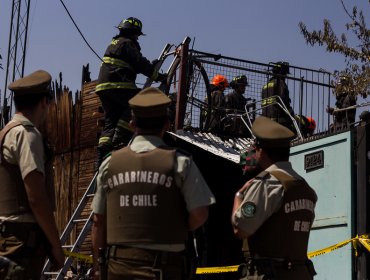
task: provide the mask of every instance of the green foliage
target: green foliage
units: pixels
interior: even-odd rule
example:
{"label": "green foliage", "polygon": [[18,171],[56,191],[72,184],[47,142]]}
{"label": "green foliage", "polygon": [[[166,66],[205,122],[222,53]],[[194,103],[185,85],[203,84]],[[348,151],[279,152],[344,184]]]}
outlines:
{"label": "green foliage", "polygon": [[339,38],[333,30],[329,20],[325,19],[323,23],[324,25],[322,30],[319,30],[310,32],[304,23],[300,21],[299,26],[300,30],[306,41],[306,43],[312,46],[316,45],[325,46],[327,51],[343,54],[347,65],[345,69],[335,71],[334,75],[339,81],[339,77],[344,75],[348,77],[350,81],[351,87],[350,94],[362,95],[364,98],[370,94],[370,30],[366,28],[365,18],[362,11],[359,11],[355,5],[350,13],[347,9],[342,0],[341,1],[342,6],[351,21],[345,25],[347,33],[352,33],[355,39],[352,45],[349,45],[346,34],[343,32]]}

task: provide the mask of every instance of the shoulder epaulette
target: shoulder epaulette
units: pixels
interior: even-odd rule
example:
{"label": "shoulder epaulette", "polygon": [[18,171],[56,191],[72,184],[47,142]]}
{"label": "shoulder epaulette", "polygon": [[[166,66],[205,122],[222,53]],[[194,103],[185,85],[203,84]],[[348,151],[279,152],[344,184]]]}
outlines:
{"label": "shoulder epaulette", "polygon": [[191,153],[190,153],[187,151],[180,148],[176,148],[176,151],[179,153],[188,157],[192,157]]}
{"label": "shoulder epaulette", "polygon": [[104,154],[103,160],[104,160],[110,156],[112,155],[112,151],[110,152],[108,152],[105,156]]}
{"label": "shoulder epaulette", "polygon": [[256,177],[258,179],[262,179],[267,177],[270,173],[267,171],[263,171],[259,173]]}

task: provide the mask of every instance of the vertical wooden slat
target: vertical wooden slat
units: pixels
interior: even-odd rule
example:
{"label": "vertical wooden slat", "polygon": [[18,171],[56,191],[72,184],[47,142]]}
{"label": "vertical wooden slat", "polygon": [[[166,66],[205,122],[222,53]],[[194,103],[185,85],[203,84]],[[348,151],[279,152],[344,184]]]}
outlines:
{"label": "vertical wooden slat", "polygon": [[[96,148],[98,141],[97,136],[100,129],[97,125],[98,119],[102,116],[99,112],[100,101],[98,97],[95,93],[95,88],[96,82],[91,82],[84,85],[81,92],[78,92],[73,95],[65,86],[63,90],[57,87],[57,92],[54,103],[49,106],[48,119],[45,130],[49,141],[52,145],[54,153],[54,158],[53,162],[56,199],[56,218],[59,231],[62,232],[67,224],[74,210],[80,201],[94,174],[94,169],[96,157]],[[89,253],[91,246],[91,239],[89,235],[82,247],[82,251]],[[82,214],[82,218],[87,218],[90,213],[90,201],[88,206]],[[81,229],[80,225],[72,236],[70,242],[72,243]]]}

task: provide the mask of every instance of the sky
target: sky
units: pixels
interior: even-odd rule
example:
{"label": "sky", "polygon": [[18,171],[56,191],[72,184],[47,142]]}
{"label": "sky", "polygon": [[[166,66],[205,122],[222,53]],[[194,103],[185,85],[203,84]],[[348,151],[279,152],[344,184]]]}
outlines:
{"label": "sky", "polygon": [[[132,16],[139,18],[143,24],[143,32],[148,35],[139,38],[143,55],[150,60],[156,59],[167,42],[178,46],[187,35],[193,40],[191,44],[196,50],[265,63],[284,60],[296,66],[317,69],[323,68],[329,72],[346,68],[343,55],[328,53],[323,47],[307,45],[297,26],[302,20],[310,30],[322,28],[324,18],[329,19],[337,35],[345,31],[345,24],[349,19],[342,7],[340,0],[200,0],[171,0],[62,0],[90,45],[101,58],[112,37],[118,33],[116,27],[122,19]],[[59,0],[31,0],[30,10],[28,47],[25,62],[25,74],[40,69],[48,70],[55,80],[62,71],[64,84],[73,92],[81,89],[81,80],[82,66],[89,63],[92,81],[97,79],[101,60],[90,50],[73,24]],[[12,0],[0,0],[0,53],[3,57],[2,62],[4,70],[0,70],[0,91],[4,93],[5,75]],[[354,5],[363,10],[369,26],[370,14],[370,6],[368,0],[343,0],[350,10]]]}

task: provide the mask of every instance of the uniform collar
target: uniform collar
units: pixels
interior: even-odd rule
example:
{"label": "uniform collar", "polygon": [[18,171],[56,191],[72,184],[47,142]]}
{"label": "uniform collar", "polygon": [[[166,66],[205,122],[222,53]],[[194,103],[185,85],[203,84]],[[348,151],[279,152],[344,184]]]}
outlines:
{"label": "uniform collar", "polygon": [[13,116],[12,121],[17,121],[21,123],[22,123],[22,125],[34,126],[34,124],[27,118],[23,115],[19,114],[15,113],[17,114],[13,114],[15,115]]}
{"label": "uniform collar", "polygon": [[292,168],[292,166],[290,162],[286,161],[279,161],[281,162],[276,162],[268,167],[267,169],[266,167],[266,171],[273,171],[279,169],[287,170],[291,170]]}
{"label": "uniform collar", "polygon": [[130,149],[136,152],[144,152],[152,150],[161,146],[165,145],[164,141],[160,137],[152,135],[137,135],[133,140],[130,145]]}
{"label": "uniform collar", "polygon": [[303,177],[298,174],[293,168],[291,162],[287,161],[279,161],[281,162],[276,162],[268,167],[266,170],[267,172],[279,170],[285,171],[288,174],[294,177],[295,178],[299,179],[299,178],[303,179]]}

